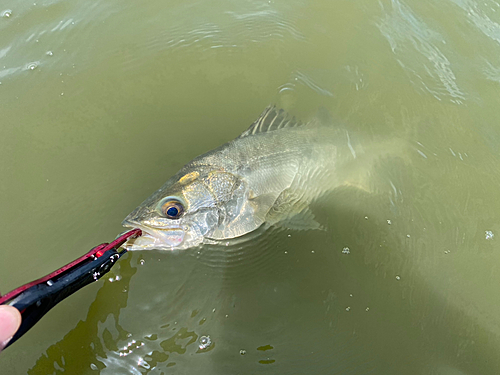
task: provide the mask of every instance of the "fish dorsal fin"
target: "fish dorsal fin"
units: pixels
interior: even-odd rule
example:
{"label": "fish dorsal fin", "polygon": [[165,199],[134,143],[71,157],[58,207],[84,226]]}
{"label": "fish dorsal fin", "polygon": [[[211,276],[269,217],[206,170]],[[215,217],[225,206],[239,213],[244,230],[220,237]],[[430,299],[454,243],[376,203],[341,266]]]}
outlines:
{"label": "fish dorsal fin", "polygon": [[256,121],[245,131],[238,138],[243,138],[251,135],[273,131],[284,128],[289,127],[294,127],[303,125],[302,122],[297,120],[282,109],[277,109],[275,105],[267,107]]}

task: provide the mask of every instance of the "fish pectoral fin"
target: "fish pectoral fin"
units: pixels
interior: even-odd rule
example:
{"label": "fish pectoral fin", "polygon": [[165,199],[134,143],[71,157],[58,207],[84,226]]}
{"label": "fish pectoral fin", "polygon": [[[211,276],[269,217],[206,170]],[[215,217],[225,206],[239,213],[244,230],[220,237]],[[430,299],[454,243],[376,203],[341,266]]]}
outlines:
{"label": "fish pectoral fin", "polygon": [[243,176],[243,184],[233,192],[231,199],[225,203],[224,216],[218,227],[208,237],[218,240],[239,237],[258,228],[265,223],[268,213],[271,209],[280,195],[291,185],[297,173],[298,167],[296,163],[287,159],[285,155],[277,155],[271,159],[263,159],[259,161],[259,167]]}
{"label": "fish pectoral fin", "polygon": [[227,217],[210,236],[210,238],[218,240],[228,239],[238,237],[250,232],[260,227],[265,221],[267,213],[276,199],[276,195],[272,193],[259,195],[247,200],[236,217]]}
{"label": "fish pectoral fin", "polygon": [[307,207],[300,212],[294,215],[284,219],[276,223],[274,225],[294,230],[326,230],[325,227],[315,220],[315,217],[310,208]]}
{"label": "fish pectoral fin", "polygon": [[277,198],[277,194],[273,192],[272,193],[262,194],[258,196],[252,198],[248,200],[248,202],[253,212],[254,217],[260,221],[265,222],[267,214],[272,206],[273,206]]}

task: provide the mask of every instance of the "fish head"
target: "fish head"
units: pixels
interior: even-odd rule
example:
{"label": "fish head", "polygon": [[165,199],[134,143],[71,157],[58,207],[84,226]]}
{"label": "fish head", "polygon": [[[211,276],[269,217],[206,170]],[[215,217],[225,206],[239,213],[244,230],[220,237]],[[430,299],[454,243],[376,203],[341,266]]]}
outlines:
{"label": "fish head", "polygon": [[241,213],[241,210],[247,201],[248,191],[244,182],[233,174],[220,170],[214,170],[210,168],[200,168],[190,171],[184,168],[125,218],[122,224],[126,227],[138,228],[143,231],[143,235],[138,238],[128,241],[124,246],[129,250],[162,250],[187,249],[203,243],[205,239],[220,239],[225,238],[220,228],[228,228]]}

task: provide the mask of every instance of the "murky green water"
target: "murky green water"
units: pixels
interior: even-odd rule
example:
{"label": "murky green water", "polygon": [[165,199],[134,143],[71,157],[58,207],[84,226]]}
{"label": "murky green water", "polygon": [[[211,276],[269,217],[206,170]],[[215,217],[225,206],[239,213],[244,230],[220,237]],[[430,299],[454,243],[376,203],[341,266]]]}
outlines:
{"label": "murky green water", "polygon": [[[339,189],[314,208],[329,230],[322,232],[268,231],[252,243],[230,248],[208,247],[179,253],[139,252],[128,254],[109,276],[61,303],[21,340],[0,355],[1,373],[12,374],[92,373],[213,374],[500,374],[500,237],[499,162],[500,128],[500,4],[494,1],[453,0],[447,1],[234,1],[200,2],[44,0],[28,3],[4,0],[0,5],[0,175],[1,239],[0,286],[2,293],[57,268],[122,231],[120,222],[130,211],[190,159],[237,136],[272,102],[305,119],[322,107],[367,143],[374,138],[407,140],[401,156],[379,159],[370,174],[370,193],[353,188]],[[200,337],[209,335],[212,345],[199,350]]]}

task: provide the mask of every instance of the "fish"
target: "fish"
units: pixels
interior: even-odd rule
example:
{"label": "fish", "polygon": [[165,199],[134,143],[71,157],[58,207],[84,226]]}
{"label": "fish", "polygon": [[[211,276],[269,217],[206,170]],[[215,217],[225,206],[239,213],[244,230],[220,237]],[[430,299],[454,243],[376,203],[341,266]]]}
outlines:
{"label": "fish", "polygon": [[332,126],[331,122],[318,116],[307,122],[301,122],[275,106],[269,106],[248,129],[236,138],[215,149],[195,158],[184,166],[162,186],[125,218],[122,225],[128,228],[140,228],[144,234],[140,237],[129,241],[123,246],[128,250],[182,250],[208,243],[212,244],[241,237],[255,231],[259,228],[273,225],[302,230],[314,229],[321,230],[325,227],[317,222],[309,207],[312,202],[329,191],[349,184],[349,178],[359,173],[361,146],[354,147],[349,132],[340,126]]}

